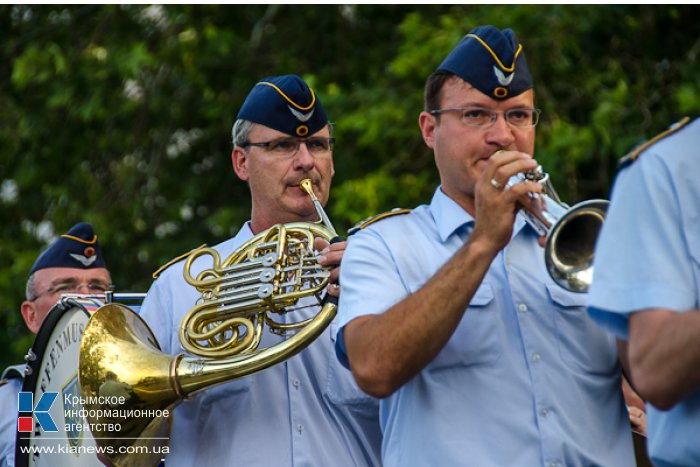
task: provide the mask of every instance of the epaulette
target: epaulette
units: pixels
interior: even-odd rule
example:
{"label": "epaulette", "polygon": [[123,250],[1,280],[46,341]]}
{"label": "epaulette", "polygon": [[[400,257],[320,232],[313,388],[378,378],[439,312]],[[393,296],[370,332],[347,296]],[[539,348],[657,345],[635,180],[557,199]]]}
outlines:
{"label": "epaulette", "polygon": [[683,119],[673,124],[665,131],[636,147],[629,153],[619,160],[619,167],[621,168],[625,167],[635,161],[643,151],[662,139],[678,131],[690,121],[690,117],[684,117]]}
{"label": "epaulette", "polygon": [[24,370],[27,364],[16,364],[18,365],[13,365],[6,368],[2,373],[0,377],[6,384],[10,379],[17,378],[24,378]]}
{"label": "epaulette", "polygon": [[191,250],[169,261],[163,265],[152,274],[153,279],[157,279],[161,273],[172,265],[187,257],[196,251],[207,246],[207,244],[203,244],[198,247]]}
{"label": "epaulette", "polygon": [[375,215],[364,219],[356,224],[348,230],[348,237],[354,234],[372,224],[378,221],[390,217],[409,213],[413,210],[409,209],[405,209],[395,208],[390,211]]}

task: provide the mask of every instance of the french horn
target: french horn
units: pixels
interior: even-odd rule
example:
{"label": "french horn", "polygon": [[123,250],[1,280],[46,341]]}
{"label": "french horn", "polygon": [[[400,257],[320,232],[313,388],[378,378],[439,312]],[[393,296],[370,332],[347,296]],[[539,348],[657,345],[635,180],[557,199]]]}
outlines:
{"label": "french horn", "polygon": [[587,292],[592,281],[594,253],[596,240],[604,222],[609,200],[595,199],[583,201],[571,207],[561,201],[550,180],[549,174],[544,172],[540,165],[534,171],[516,174],[509,179],[506,188],[525,181],[531,181],[539,184],[542,188],[542,193],[531,194],[529,200],[518,213],[529,223],[540,236],[546,236],[545,251],[545,264],[550,277],[561,287],[569,291],[581,293]]}
{"label": "french horn", "polygon": [[[82,338],[79,361],[79,384],[88,423],[98,444],[105,451],[99,456],[105,464],[119,466],[155,466],[165,456],[170,428],[169,414],[181,401],[209,388],[262,370],[294,356],[314,341],[333,320],[337,309],[337,299],[323,292],[330,279],[330,270],[320,265],[314,252],[314,237],[321,237],[333,243],[340,240],[314,193],[311,180],[303,180],[300,187],[309,195],[320,218],[319,223],[299,222],[276,225],[252,238],[222,262],[216,250],[206,248],[195,251],[185,263],[185,280],[201,292],[201,298],[182,320],[179,337],[182,345],[192,356],[164,354],[146,323],[128,307],[115,303],[105,305],[94,313],[86,327]],[[292,314],[300,299],[314,296],[322,309],[311,318],[283,325],[275,317],[285,313]],[[274,333],[290,336],[277,344],[264,349],[259,346],[265,325]],[[203,255],[211,256],[213,266],[194,277],[189,273],[193,262]]]}

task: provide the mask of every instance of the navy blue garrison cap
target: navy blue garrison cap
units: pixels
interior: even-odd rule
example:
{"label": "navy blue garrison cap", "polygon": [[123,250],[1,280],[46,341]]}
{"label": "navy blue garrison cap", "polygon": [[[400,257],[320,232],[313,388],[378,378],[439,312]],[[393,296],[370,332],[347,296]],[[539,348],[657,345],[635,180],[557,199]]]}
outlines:
{"label": "navy blue garrison cap", "polygon": [[81,222],[72,227],[69,231],[58,238],[38,257],[31,270],[30,275],[41,269],[60,267],[81,269],[100,268],[106,268],[106,266],[102,252],[91,224],[85,222]]}
{"label": "navy blue garrison cap", "polygon": [[532,79],[527,64],[522,46],[511,29],[500,30],[492,25],[478,27],[469,32],[448,55],[436,71],[447,71],[457,75],[483,93],[495,99],[503,100],[516,96],[533,87]]}
{"label": "navy blue garrison cap", "polygon": [[303,137],[315,133],[324,127],[329,121],[319,100],[312,89],[299,77],[295,75],[285,75],[281,76],[264,78],[255,85],[248,95],[236,118],[251,121],[293,136]]}

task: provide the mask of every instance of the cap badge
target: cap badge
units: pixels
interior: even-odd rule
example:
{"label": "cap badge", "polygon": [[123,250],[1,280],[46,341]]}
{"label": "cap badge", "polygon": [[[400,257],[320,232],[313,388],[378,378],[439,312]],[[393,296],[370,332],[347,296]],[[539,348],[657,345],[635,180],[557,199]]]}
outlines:
{"label": "cap badge", "polygon": [[493,68],[497,79],[499,83],[503,86],[509,86],[512,81],[514,77],[515,73],[516,72],[512,72],[508,77],[502,71],[497,68],[499,67],[494,66]]}
{"label": "cap badge", "polygon": [[306,122],[307,121],[313,116],[315,109],[316,108],[312,109],[307,113],[303,113],[296,110],[290,106],[288,106],[288,107],[291,112],[296,118],[302,122]]}
{"label": "cap badge", "polygon": [[97,260],[97,255],[94,255],[90,257],[85,256],[72,253],[69,255],[78,261],[86,267],[89,266]]}

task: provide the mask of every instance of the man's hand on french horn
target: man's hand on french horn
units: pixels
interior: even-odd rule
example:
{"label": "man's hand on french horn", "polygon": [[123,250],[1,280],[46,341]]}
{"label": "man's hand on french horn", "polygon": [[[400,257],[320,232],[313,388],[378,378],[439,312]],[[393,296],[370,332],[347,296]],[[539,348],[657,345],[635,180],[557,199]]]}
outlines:
{"label": "man's hand on french horn", "polygon": [[314,239],[314,248],[320,252],[318,259],[320,265],[324,267],[328,267],[332,268],[329,284],[327,288],[329,295],[338,297],[340,293],[340,286],[339,282],[340,266],[345,249],[347,245],[347,241],[341,241],[330,244],[326,239],[318,237]]}

